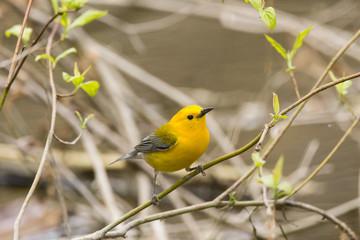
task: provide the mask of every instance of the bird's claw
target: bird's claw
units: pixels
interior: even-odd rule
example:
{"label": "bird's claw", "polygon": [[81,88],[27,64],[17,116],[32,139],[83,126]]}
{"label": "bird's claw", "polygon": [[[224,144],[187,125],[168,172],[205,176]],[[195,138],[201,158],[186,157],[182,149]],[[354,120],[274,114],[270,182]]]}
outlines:
{"label": "bird's claw", "polygon": [[201,173],[203,175],[201,176],[206,176],[205,170],[204,169],[202,165],[199,165],[195,167],[190,167],[186,169],[186,170],[190,172],[191,171],[196,170],[197,173]]}
{"label": "bird's claw", "polygon": [[157,196],[156,194],[153,194],[151,198],[151,203],[156,206],[158,206],[160,204],[160,200]]}

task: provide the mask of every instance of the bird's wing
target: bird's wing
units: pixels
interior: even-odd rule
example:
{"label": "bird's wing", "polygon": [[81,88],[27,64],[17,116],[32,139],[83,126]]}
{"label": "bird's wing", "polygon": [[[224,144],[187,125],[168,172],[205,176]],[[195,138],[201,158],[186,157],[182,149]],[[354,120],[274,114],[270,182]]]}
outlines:
{"label": "bird's wing", "polygon": [[141,142],[141,143],[135,146],[135,150],[139,152],[147,153],[154,152],[166,151],[173,147],[177,142],[178,138],[174,135],[168,133],[163,136],[160,138],[155,134],[157,133],[151,133],[151,134],[145,137]]}

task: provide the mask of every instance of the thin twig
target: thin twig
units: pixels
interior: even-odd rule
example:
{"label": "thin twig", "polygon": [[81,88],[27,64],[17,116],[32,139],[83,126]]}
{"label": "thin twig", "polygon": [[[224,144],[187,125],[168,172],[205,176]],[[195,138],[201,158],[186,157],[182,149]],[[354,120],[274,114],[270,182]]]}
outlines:
{"label": "thin twig", "polygon": [[77,137],[72,141],[71,142],[69,141],[62,140],[62,139],[58,137],[55,133],[54,133],[53,137],[54,135],[55,139],[64,144],[71,145],[73,145],[77,143],[80,139],[85,129],[81,129],[81,131]]}
{"label": "thin twig", "polygon": [[[50,126],[46,142],[38,169],[30,189],[24,201],[20,211],[15,221],[14,226],[14,240],[19,240],[19,231],[20,223],[27,207],[34,192],[39,182],[42,172],[44,166],[46,161],[48,152],[51,144],[54,132],[56,116],[56,89],[53,77],[53,71],[51,63],[49,59],[48,63],[49,71],[49,78],[51,90],[52,103],[52,109]],[[60,24],[58,21],[54,26],[52,31],[48,38],[48,42],[46,48],[46,52],[49,56],[53,40],[57,30]]]}
{"label": "thin twig", "polygon": [[269,129],[269,125],[267,124],[265,124],[264,129],[260,138],[260,139],[256,145],[254,149],[257,153],[258,152],[261,150],[261,146],[264,141],[266,136],[268,133]]}
{"label": "thin twig", "polygon": [[294,87],[295,92],[298,100],[299,98],[300,100],[301,96],[299,92],[297,83],[296,79],[294,75],[294,72],[293,71],[289,71],[289,73],[291,77]]}
{"label": "thin twig", "polygon": [[59,200],[63,219],[66,235],[69,240],[71,237],[71,232],[70,228],[69,217],[67,208],[65,200],[64,195],[63,189],[61,183],[61,179],[58,167],[55,159],[52,155],[50,159],[50,163],[53,173],[55,186]]}
{"label": "thin twig", "polygon": [[22,38],[25,27],[26,26],[33,0],[29,0],[28,3],[21,28],[17,42],[14,53],[12,63],[9,70],[7,82],[5,86],[4,91],[2,97],[0,101],[0,111],[1,111],[5,101],[7,93],[9,90],[13,82],[13,75],[15,67],[17,63],[16,59],[18,54],[19,54],[20,45],[22,41]]}
{"label": "thin twig", "polygon": [[360,77],[360,72],[358,72],[353,74],[337,79],[339,80],[331,82],[330,82],[314,89],[297,101],[281,111],[279,114],[282,115],[286,114],[288,112],[307,100],[316,94],[327,89],[345,81],[353,79]]}
{"label": "thin twig", "polygon": [[326,157],[310,175],[296,188],[288,195],[285,198],[284,196],[284,200],[286,200],[288,199],[301,189],[318,173],[329,160],[339,148],[352,131],[353,129],[358,123],[360,119],[358,118],[357,118],[348,129],[343,136],[331,151]]}

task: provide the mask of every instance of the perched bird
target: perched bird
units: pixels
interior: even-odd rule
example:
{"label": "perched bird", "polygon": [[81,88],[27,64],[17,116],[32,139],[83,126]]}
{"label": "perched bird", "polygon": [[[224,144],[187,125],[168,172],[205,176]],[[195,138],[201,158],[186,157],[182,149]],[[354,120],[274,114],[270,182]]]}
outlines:
{"label": "perched bird", "polygon": [[159,171],[166,172],[174,172],[185,168],[188,171],[195,170],[205,175],[202,165],[192,168],[189,166],[194,162],[206,151],[209,143],[209,133],[206,127],[206,122],[205,115],[213,109],[212,107],[206,108],[202,108],[196,105],[192,105],[183,108],[172,117],[170,121],[163,125],[158,129],[144,138],[139,144],[135,146],[133,151],[116,160],[111,164],[124,159],[131,159],[141,157],[152,167],[154,168],[154,173],[152,203],[155,204],[159,201],[155,193],[155,188],[156,178]]}

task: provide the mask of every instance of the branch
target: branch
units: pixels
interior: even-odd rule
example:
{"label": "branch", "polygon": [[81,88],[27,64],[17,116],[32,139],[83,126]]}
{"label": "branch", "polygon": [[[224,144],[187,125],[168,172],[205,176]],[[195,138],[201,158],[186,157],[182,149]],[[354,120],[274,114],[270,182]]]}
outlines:
{"label": "branch", "polygon": [[[158,220],[164,220],[164,219],[180,215],[210,208],[216,208],[232,206],[233,207],[243,207],[256,206],[254,207],[264,206],[264,201],[237,201],[233,202],[227,201],[219,201],[214,200],[212,201],[206,202],[186,207],[168,211],[163,212],[155,214],[134,220],[126,224],[119,230],[106,233],[102,238],[114,238],[121,237],[125,238],[128,231],[143,224]],[[336,217],[327,213],[323,210],[312,205],[300,202],[292,201],[281,202],[269,201],[278,207],[287,206],[304,209],[318,214],[322,216],[331,222],[344,232],[350,239],[356,240],[357,238],[355,234],[350,227],[349,228],[346,224]],[[100,239],[98,234],[95,233],[94,235],[90,235],[85,237],[76,238],[73,240],[87,240]]]}
{"label": "branch", "polygon": [[55,139],[64,144],[71,145],[73,145],[77,143],[80,139],[84,131],[84,129],[81,129],[81,131],[77,137],[72,141],[71,142],[69,141],[62,140],[62,139],[58,137],[55,133],[54,133],[53,137],[54,135]]}
{"label": "branch", "polygon": [[[25,199],[18,215],[15,221],[14,226],[14,240],[19,240],[19,229],[21,221],[26,209],[35,190],[39,182],[42,172],[44,166],[46,161],[48,152],[51,144],[54,132],[56,116],[56,89],[53,77],[53,71],[51,63],[49,59],[48,63],[49,71],[49,78],[51,90],[52,104],[51,122],[46,142],[38,169],[31,187]],[[48,42],[46,48],[46,52],[49,56],[53,40],[60,23],[58,21],[54,26],[52,31],[49,37]]]}
{"label": "branch", "polygon": [[295,77],[294,74],[293,70],[292,70],[290,71],[289,72],[289,73],[291,77],[294,87],[297,98],[298,99],[302,98],[301,97],[301,96],[298,89],[298,85]]}
{"label": "branch", "polygon": [[360,77],[360,72],[357,72],[357,73],[340,78],[336,81],[331,82],[323,85],[314,89],[300,99],[283,110],[278,114],[283,115],[285,114],[296,107],[302,103],[306,101],[314,95],[318,93],[345,81],[350,80],[355,78]]}

